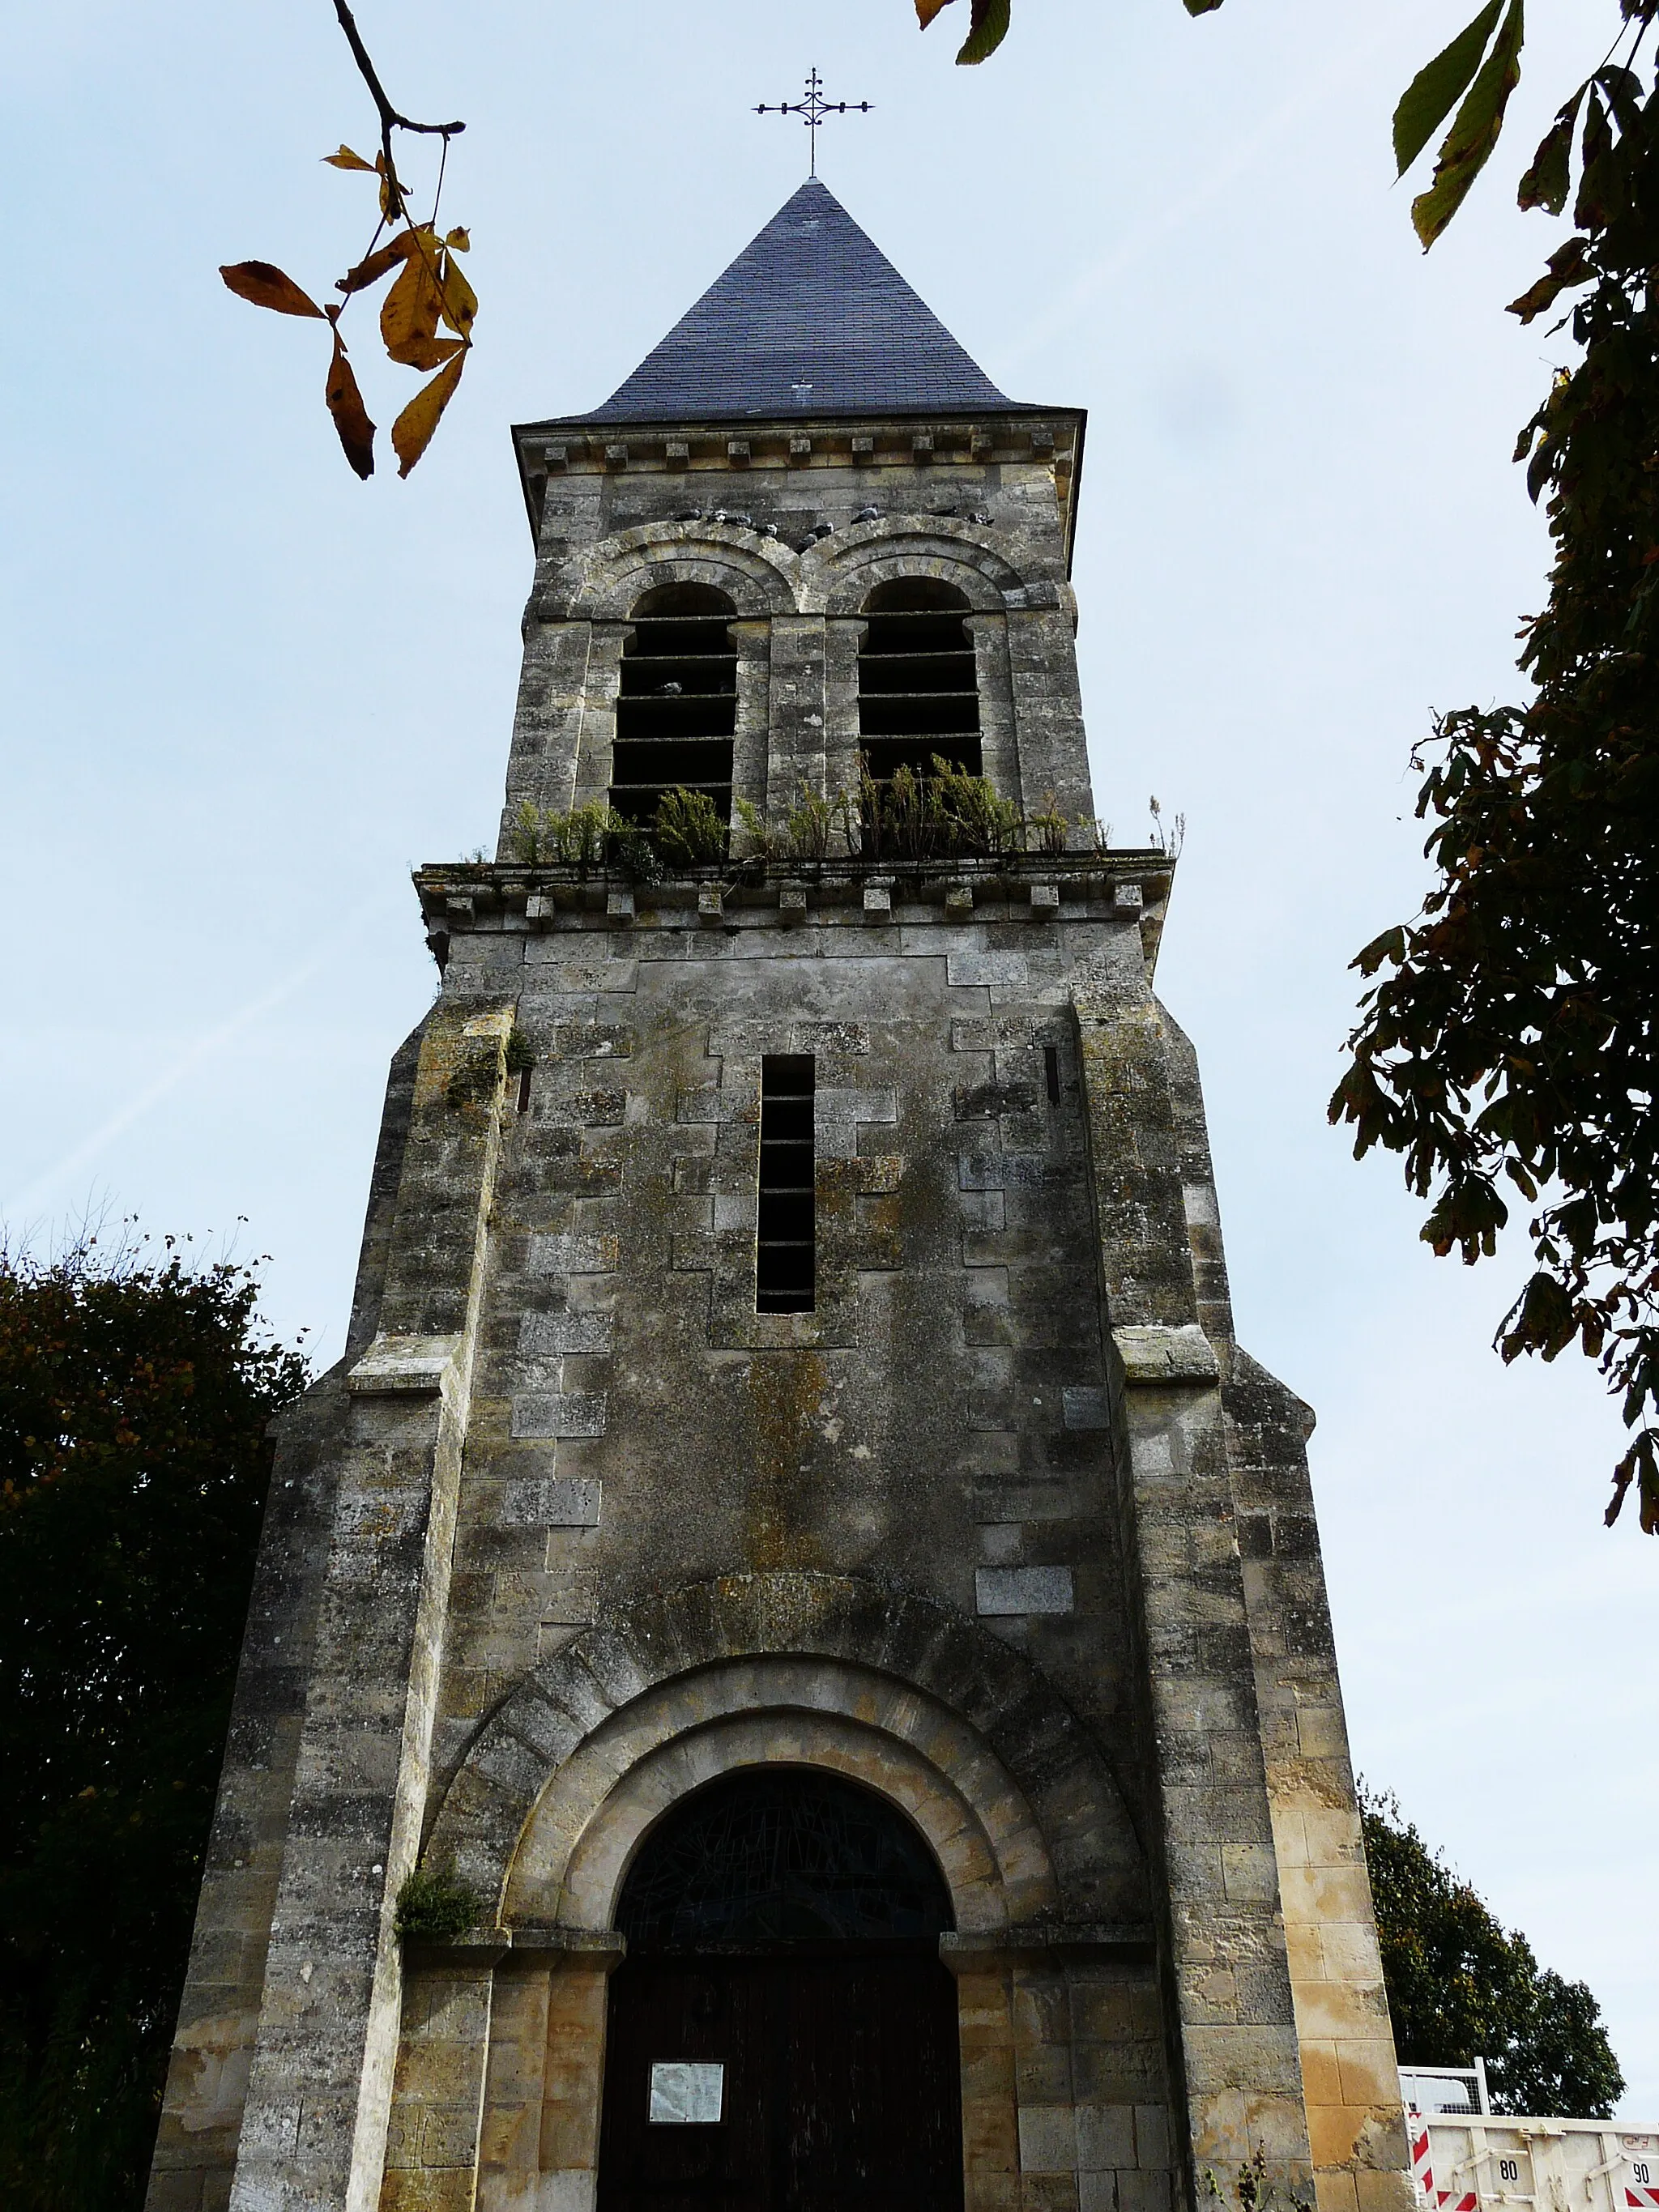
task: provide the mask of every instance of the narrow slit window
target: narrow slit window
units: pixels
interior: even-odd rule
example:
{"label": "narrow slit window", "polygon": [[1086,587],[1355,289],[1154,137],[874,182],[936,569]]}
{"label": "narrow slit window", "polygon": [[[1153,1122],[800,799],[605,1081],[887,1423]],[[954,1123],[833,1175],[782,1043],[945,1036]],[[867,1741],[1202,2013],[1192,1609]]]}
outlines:
{"label": "narrow slit window", "polygon": [[815,1307],[815,1063],[811,1055],[767,1055],[762,1064],[757,1259],[757,1310],[762,1312],[810,1312]]}
{"label": "narrow slit window", "polygon": [[1048,1099],[1051,1107],[1056,1107],[1060,1103],[1061,1091],[1058,1048],[1051,1044],[1043,1046],[1043,1054],[1046,1086]]}

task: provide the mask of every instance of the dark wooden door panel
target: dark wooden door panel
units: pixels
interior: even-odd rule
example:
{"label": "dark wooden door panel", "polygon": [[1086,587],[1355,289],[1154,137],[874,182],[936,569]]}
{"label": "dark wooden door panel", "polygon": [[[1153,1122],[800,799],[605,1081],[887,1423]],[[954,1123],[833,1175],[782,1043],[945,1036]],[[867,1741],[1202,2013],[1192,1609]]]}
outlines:
{"label": "dark wooden door panel", "polygon": [[[670,2212],[719,2207],[719,2212],[770,2212],[773,2149],[766,2130],[775,2061],[769,1989],[763,1978],[732,1972],[723,1960],[705,1969],[695,1963],[634,1961],[617,1970],[610,1992],[600,2161],[599,2203],[617,2212]],[[714,2061],[725,2066],[722,2118],[718,2124],[653,2124],[648,2120],[651,2066],[654,2061]]]}
{"label": "dark wooden door panel", "polygon": [[813,1963],[781,1984],[789,2065],[790,2114],[780,2212],[841,2212],[841,2207],[904,2206],[919,2212],[957,2212],[962,2203],[959,2065],[955,1986],[945,1969],[924,1959]]}
{"label": "dark wooden door panel", "polygon": [[[960,2212],[962,2196],[959,2058],[954,1984],[936,1960],[914,1956],[809,1957],[782,1954],[693,1960],[635,1958],[611,1981],[599,2182],[599,2212],[866,2212],[902,2205],[911,2212]],[[647,2119],[651,2064],[665,2061],[714,2061],[725,2068],[722,2119],[716,2124],[653,2124]]]}

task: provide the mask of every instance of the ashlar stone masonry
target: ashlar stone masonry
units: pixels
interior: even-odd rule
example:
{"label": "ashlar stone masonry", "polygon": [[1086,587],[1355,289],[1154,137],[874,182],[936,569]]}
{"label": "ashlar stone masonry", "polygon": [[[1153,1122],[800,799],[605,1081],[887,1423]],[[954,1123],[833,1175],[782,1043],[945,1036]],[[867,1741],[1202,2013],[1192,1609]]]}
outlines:
{"label": "ashlar stone masonry", "polygon": [[[970,2212],[1188,2212],[1260,2153],[1272,2187],[1322,2212],[1406,2212],[1405,2139],[1304,1455],[1312,1415],[1235,1342],[1196,1062],[1153,986],[1172,860],[1069,829],[1063,850],[941,865],[748,860],[659,880],[520,859],[520,807],[568,809],[612,788],[620,678],[641,602],[673,585],[723,594],[737,665],[731,776],[775,831],[802,797],[857,788],[860,650],[882,586],[942,586],[971,640],[983,772],[1022,810],[1092,817],[1068,580],[1085,418],[1005,399],[817,182],[804,189],[605,410],[514,434],[537,549],[498,860],[423,868],[416,881],[443,990],[392,1064],[347,1352],[284,1424],[149,2199],[151,2212],[584,2212],[618,2198],[599,2160],[619,1893],[642,1843],[689,1796],[744,1769],[820,1769],[876,1792],[921,1834],[948,1888],[960,2054],[962,2197]],[[761,1310],[756,1278],[762,1063],[776,1054],[813,1066],[815,1278],[810,1310]],[[416,1867],[453,1869],[483,1899],[477,1927],[447,1945],[400,1945],[394,1907]]]}

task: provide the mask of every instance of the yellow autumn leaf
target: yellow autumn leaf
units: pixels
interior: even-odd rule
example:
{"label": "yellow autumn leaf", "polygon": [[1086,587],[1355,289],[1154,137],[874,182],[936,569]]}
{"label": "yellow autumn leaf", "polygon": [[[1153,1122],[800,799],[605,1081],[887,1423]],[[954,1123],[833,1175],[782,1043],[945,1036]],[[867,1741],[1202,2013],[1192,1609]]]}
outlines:
{"label": "yellow autumn leaf", "polygon": [[397,418],[391,433],[393,447],[399,459],[399,477],[406,477],[425,451],[463,373],[467,349],[464,347],[453,359],[417,393]]}
{"label": "yellow autumn leaf", "polygon": [[374,167],[343,143],[336,153],[320,158],[326,163],[341,169],[374,173]]}
{"label": "yellow autumn leaf", "polygon": [[464,227],[457,227],[450,230],[446,235],[444,242],[447,246],[459,252],[470,251],[470,234]]}
{"label": "yellow autumn leaf", "polygon": [[400,364],[424,370],[437,368],[453,349],[435,337],[444,303],[440,286],[440,250],[434,233],[423,226],[414,234],[414,242],[402,271],[388,292],[380,313],[380,331],[389,358]]}
{"label": "yellow autumn leaf", "polygon": [[441,309],[443,319],[463,339],[470,337],[478,303],[476,294],[464,274],[452,259],[447,259],[442,269],[441,294]]}
{"label": "yellow autumn leaf", "polygon": [[396,236],[390,243],[368,256],[337,283],[337,289],[349,295],[374,284],[414,251],[416,241],[412,230],[405,230]]}

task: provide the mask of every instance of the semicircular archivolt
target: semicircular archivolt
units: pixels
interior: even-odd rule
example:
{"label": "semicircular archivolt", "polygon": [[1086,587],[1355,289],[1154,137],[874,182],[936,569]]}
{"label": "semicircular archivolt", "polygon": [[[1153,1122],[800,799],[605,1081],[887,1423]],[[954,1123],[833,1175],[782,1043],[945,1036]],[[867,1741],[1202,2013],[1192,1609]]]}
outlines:
{"label": "semicircular archivolt", "polygon": [[937,578],[959,587],[975,612],[1001,612],[1012,594],[1024,592],[1026,580],[989,542],[989,536],[937,517],[896,515],[840,532],[809,549],[801,557],[800,602],[803,610],[838,617],[858,615],[868,592],[878,583],[920,575]]}
{"label": "semicircular archivolt", "polygon": [[569,613],[576,618],[624,619],[641,591],[661,581],[696,581],[712,584],[731,594],[739,619],[795,611],[797,557],[788,548],[766,541],[763,549],[747,534],[702,521],[695,524],[654,524],[623,532],[591,548],[584,561],[581,582],[572,599]]}
{"label": "semicircular archivolt", "polygon": [[[550,1785],[597,1736],[620,1747],[634,1719],[667,1711],[644,1702],[651,1692],[694,1679],[737,1685],[749,1668],[787,1662],[799,1668],[782,1709],[838,1710],[842,1700],[824,1686],[858,1680],[861,1698],[879,1701],[890,1723],[880,1732],[925,1752],[984,1820],[988,1838],[998,1832],[983,1813],[1009,1780],[1042,1845],[1064,1917],[1085,1921],[1141,1919],[1147,1910],[1146,1862],[1124,1798],[1093,1735],[1032,1665],[979,1625],[933,1598],[853,1576],[781,1571],[714,1578],[640,1596],[536,1668],[479,1728],[447,1789],[424,1851],[428,1863],[452,1865],[499,1911],[531,1820]],[[596,1779],[586,1803],[593,1807],[633,1762],[670,1736],[649,1727],[631,1753]],[[945,1754],[945,1731],[961,1729],[961,1761],[953,1771]],[[896,1720],[915,1702],[921,1735]],[[697,1717],[703,1725],[731,1710],[723,1701]],[[872,1727],[869,1705],[842,1714]],[[1004,1854],[1012,1890],[1015,1858]]]}
{"label": "semicircular archivolt", "polygon": [[507,1885],[505,1916],[583,1928],[609,1928],[626,1869],[647,1832],[668,1808],[708,1781],[746,1765],[818,1765],[864,1783],[898,1805],[924,1834],[947,1880],[959,1929],[979,1932],[1054,1909],[1059,1892],[1039,1828],[1017,1784],[975,1734],[932,1699],[862,1668],[817,1661],[769,1660],[707,1668],[659,1686],[613,1716],[551,1777],[526,1826]]}

